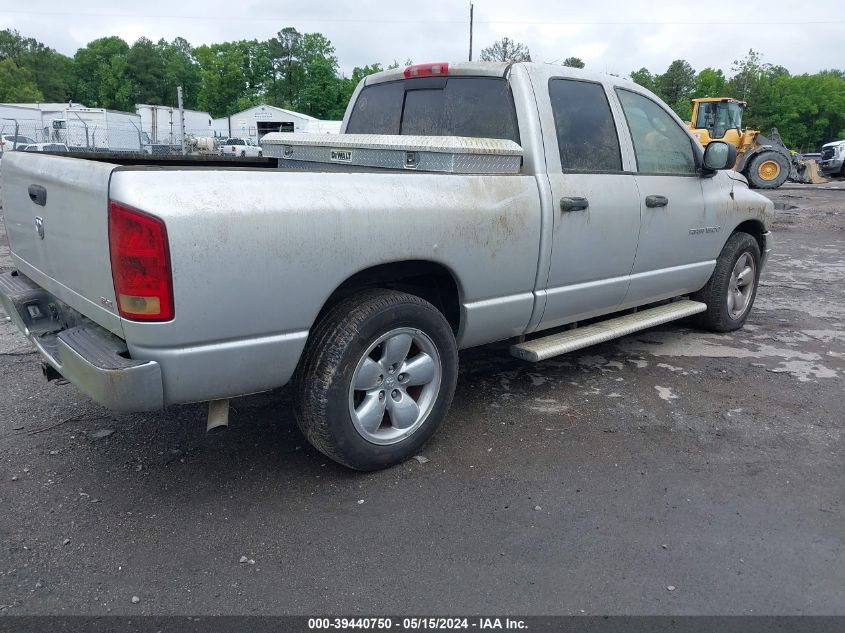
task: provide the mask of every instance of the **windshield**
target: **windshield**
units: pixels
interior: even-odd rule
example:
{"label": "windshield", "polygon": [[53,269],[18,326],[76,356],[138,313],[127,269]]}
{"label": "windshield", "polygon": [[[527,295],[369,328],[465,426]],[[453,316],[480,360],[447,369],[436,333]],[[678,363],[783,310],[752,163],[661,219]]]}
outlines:
{"label": "windshield", "polygon": [[696,129],[706,129],[709,131],[711,138],[722,138],[729,129],[741,129],[742,108],[739,103],[731,102],[703,102],[699,104],[698,115],[696,125]]}
{"label": "windshield", "polygon": [[509,84],[501,77],[434,77],[388,82],[366,87],[361,91],[350,115],[346,133],[451,136],[508,139],[519,143],[519,134],[513,100]]}

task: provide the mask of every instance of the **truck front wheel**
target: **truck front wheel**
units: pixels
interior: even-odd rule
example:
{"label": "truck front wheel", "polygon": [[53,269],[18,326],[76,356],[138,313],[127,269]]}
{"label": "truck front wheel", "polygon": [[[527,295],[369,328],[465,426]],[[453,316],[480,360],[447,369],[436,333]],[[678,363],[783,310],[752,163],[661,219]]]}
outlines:
{"label": "truck front wheel", "polygon": [[337,303],[319,322],[311,334],[295,381],[297,423],[309,442],[328,457],[348,467],[359,470],[374,470],[395,464],[412,457],[435,432],[447,414],[455,389],[458,362],[456,343],[449,323],[438,309],[420,297],[396,291],[376,289],[363,291]]}
{"label": "truck front wheel", "polygon": [[760,271],[760,249],[756,239],[747,233],[737,232],[732,234],[721,251],[713,273],[704,288],[694,294],[692,298],[707,305],[707,310],[696,317],[699,327],[718,332],[726,332],[736,330],[743,326],[751,310],[756,294]]}

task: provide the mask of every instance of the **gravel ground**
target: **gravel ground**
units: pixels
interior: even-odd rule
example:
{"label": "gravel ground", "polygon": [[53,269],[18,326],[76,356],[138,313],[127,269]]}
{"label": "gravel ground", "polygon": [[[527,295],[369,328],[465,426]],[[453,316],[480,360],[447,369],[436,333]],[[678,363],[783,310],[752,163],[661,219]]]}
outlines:
{"label": "gravel ground", "polygon": [[[845,614],[845,552],[843,548],[845,341],[845,182],[823,186],[791,186],[769,194],[779,205],[775,249],[747,327],[739,333],[714,336],[675,323],[534,366],[509,357],[504,344],[464,352],[456,399],[444,429],[424,451],[425,458],[374,474],[354,473],[332,464],[309,447],[295,428],[285,391],[235,401],[229,430],[206,436],[203,406],[179,406],[157,414],[116,415],[89,402],[71,386],[45,382],[25,340],[4,320],[0,324],[0,608],[6,614],[500,613],[543,614]],[[4,236],[0,235],[0,270],[11,266]]]}

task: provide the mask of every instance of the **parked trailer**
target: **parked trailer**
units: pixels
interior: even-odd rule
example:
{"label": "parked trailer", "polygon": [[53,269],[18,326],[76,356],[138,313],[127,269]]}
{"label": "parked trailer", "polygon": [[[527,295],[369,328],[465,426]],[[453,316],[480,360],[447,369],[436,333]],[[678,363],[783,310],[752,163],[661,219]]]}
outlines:
{"label": "parked trailer", "polygon": [[4,135],[15,134],[14,129],[18,130],[17,134],[32,139],[32,142],[52,142],[50,125],[53,119],[63,118],[65,110],[83,108],[81,104],[71,102],[67,103],[46,103],[6,103],[0,104],[0,132]]}
{"label": "parked trailer", "polygon": [[44,115],[44,142],[65,143],[71,151],[141,152],[143,143],[140,117],[138,114],[98,108],[87,108],[82,107],[67,109],[55,115],[50,119]]}

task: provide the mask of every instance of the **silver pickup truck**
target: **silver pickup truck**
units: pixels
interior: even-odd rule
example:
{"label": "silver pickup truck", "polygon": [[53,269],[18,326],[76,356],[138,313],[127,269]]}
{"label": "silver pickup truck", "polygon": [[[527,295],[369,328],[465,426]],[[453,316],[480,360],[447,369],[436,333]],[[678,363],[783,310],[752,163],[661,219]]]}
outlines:
{"label": "silver pickup truck", "polygon": [[553,65],[462,63],[421,65],[371,75],[358,85],[343,122],[345,136],[321,137],[331,151],[328,159],[310,161],[297,134],[265,136],[264,168],[199,167],[136,159],[95,161],[39,154],[7,153],[2,162],[3,211],[15,269],[0,276],[0,298],[6,313],[38,349],[47,378],[66,378],[99,403],[119,411],[153,410],[180,403],[209,402],[209,426],[226,422],[229,398],[294,384],[297,422],[308,439],[324,454],[354,469],[376,469],[406,459],[431,437],[448,412],[456,382],[459,349],[510,339],[514,356],[533,362],[678,318],[694,317],[700,326],[720,332],[741,328],[750,312],[769,247],[773,205],[731,170],[735,149],[716,141],[703,150],[672,111],[651,93],[626,80]]}

